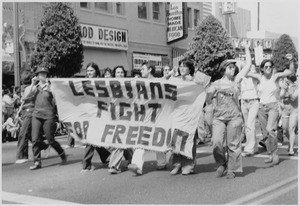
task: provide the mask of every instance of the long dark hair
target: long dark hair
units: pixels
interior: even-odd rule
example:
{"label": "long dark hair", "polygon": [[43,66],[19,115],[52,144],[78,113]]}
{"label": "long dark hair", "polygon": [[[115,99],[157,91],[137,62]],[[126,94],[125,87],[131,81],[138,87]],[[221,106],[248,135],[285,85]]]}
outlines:
{"label": "long dark hair", "polygon": [[115,77],[116,71],[117,68],[121,68],[122,69],[124,73],[124,77],[126,77],[126,72],[124,68],[124,66],[120,65],[119,66],[115,66],[112,73],[112,77]]}
{"label": "long dark hair", "polygon": [[88,67],[92,67],[95,71],[96,75],[96,77],[100,77],[100,72],[99,68],[97,64],[93,62],[92,62],[88,63],[88,65],[86,66],[86,70]]}

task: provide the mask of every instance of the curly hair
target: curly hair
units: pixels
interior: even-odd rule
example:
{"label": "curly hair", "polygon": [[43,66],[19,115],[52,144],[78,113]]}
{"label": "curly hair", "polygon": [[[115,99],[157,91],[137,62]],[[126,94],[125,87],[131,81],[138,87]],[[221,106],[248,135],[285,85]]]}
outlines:
{"label": "curly hair", "polygon": [[126,77],[126,69],[125,71],[124,66],[120,65],[116,66],[113,68],[112,76],[115,77],[116,72],[117,68],[121,68],[122,69],[124,73],[124,77]]}

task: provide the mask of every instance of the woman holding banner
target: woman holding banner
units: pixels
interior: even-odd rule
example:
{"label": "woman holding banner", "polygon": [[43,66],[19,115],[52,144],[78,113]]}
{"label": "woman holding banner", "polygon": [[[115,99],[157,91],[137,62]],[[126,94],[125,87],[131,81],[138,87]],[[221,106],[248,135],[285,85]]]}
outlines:
{"label": "woman holding banner", "polygon": [[[220,65],[220,71],[222,78],[212,83],[211,87],[207,90],[207,100],[210,104],[212,101],[214,110],[213,117],[212,139],[213,145],[213,154],[215,159],[219,166],[216,172],[216,177],[222,177],[226,169],[227,171],[227,179],[235,178],[235,172],[242,172],[241,139],[242,124],[243,122],[240,105],[238,100],[239,92],[239,83],[243,77],[249,71],[251,62],[249,60],[240,73],[235,60],[224,60]],[[245,51],[249,52],[248,46]]]}
{"label": "woman holding banner", "polygon": [[271,60],[267,59],[263,61],[260,66],[263,74],[250,73],[247,75],[258,80],[260,84],[259,83],[258,89],[260,100],[259,110],[258,115],[264,137],[265,135],[268,138],[266,142],[267,149],[269,156],[265,161],[265,163],[272,163],[273,166],[279,163],[279,159],[277,145],[277,127],[279,119],[279,91],[278,86],[279,84],[278,79],[289,76],[295,72],[293,57],[291,54],[287,54],[286,57],[289,61],[289,69],[282,72],[274,73],[274,64]]}
{"label": "woman holding banner", "polygon": [[[188,174],[194,173],[194,169],[196,160],[196,135],[198,134],[195,134],[194,141],[192,149],[193,159],[189,159],[186,157],[182,155],[173,153],[173,163],[174,167],[170,174],[173,175],[179,174],[180,170],[183,175],[190,175]],[[193,81],[194,79],[194,73],[195,69],[193,63],[190,59],[186,58],[180,61],[179,62],[179,69],[180,75],[177,79],[184,81]],[[173,77],[176,78],[178,77]]]}
{"label": "woman holding banner", "polygon": [[[129,149],[120,149],[116,148],[111,152],[111,156],[109,162],[109,168],[108,172],[111,174],[117,174],[121,172],[121,171],[120,167],[123,156],[125,157],[125,158],[128,162],[129,165],[131,162],[133,152],[132,149],[128,148]],[[126,75],[125,70],[123,66],[116,66],[113,70],[112,76],[116,78],[124,78]]]}
{"label": "woman holding banner", "polygon": [[[128,165],[128,169],[132,171],[137,175],[142,175],[143,173],[143,167],[145,160],[144,158],[145,154],[145,149],[140,148],[136,148],[134,151],[132,158],[132,163]],[[141,72],[142,78],[149,79],[154,79],[155,70],[155,66],[152,64],[146,61],[147,62],[143,62],[142,65]],[[157,164],[157,170],[163,170],[167,168],[167,161],[166,154],[163,152],[156,152]]]}
{"label": "woman holding banner", "polygon": [[[87,144],[85,149],[85,153],[83,161],[83,169],[81,172],[83,173],[90,170],[94,170],[94,168],[92,165],[91,161],[93,157],[95,148],[98,153],[102,162],[105,163],[109,162],[107,160],[110,155],[110,152],[106,149],[103,147],[95,147],[92,145]],[[99,78],[100,76],[100,71],[98,65],[93,62],[91,62],[86,66],[87,73],[86,77],[89,78]]]}

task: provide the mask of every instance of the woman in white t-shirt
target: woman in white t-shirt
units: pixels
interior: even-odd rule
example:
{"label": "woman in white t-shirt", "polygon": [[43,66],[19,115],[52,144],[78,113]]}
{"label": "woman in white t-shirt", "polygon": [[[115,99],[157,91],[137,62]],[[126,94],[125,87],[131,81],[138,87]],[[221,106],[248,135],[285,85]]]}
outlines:
{"label": "woman in white t-shirt", "polygon": [[274,73],[273,69],[274,64],[271,60],[267,59],[262,62],[260,66],[263,74],[251,73],[247,75],[259,81],[258,89],[260,101],[259,110],[258,115],[264,137],[265,135],[268,138],[266,142],[267,149],[269,156],[265,161],[265,163],[271,163],[275,165],[279,163],[279,159],[277,145],[277,137],[276,133],[279,116],[279,97],[278,80],[283,77],[287,77],[295,72],[293,58],[292,54],[287,54],[286,57],[290,62],[289,69],[282,72]]}

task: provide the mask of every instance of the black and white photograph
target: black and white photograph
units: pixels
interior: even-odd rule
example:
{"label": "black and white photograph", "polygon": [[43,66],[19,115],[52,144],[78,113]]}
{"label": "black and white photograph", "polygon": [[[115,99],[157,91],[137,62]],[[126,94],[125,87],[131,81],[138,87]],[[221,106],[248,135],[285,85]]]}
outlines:
{"label": "black and white photograph", "polygon": [[1,204],[50,205],[252,205],[299,205],[298,198],[298,80],[299,18],[300,4],[297,0],[257,1],[244,0],[230,1],[111,1],[23,1],[3,0],[1,4],[2,40],[1,71],[2,79],[2,181]]}

